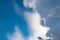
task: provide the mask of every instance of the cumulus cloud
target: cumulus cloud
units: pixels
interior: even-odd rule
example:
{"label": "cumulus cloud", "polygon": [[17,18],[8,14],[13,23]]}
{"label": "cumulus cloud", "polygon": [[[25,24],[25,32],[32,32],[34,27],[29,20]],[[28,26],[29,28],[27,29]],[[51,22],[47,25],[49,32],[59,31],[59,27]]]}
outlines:
{"label": "cumulus cloud", "polygon": [[7,33],[9,34],[7,34],[8,40],[24,40],[24,38],[18,27],[15,27],[15,32],[12,34]]}
{"label": "cumulus cloud", "polygon": [[[37,4],[37,0],[24,0],[23,3],[23,4],[26,8],[30,7],[28,8],[33,8],[33,12],[27,12],[26,10],[24,16],[27,22],[30,29],[31,34],[30,35],[27,39],[30,40],[38,40],[38,37],[40,37],[45,40],[51,38],[46,36],[46,35],[50,28],[45,26],[43,26],[40,24],[41,20],[44,20],[44,24],[47,25],[45,24],[46,20],[45,19],[47,18],[43,19],[45,18],[41,19],[41,16],[39,12],[38,11],[37,9],[36,11],[37,7],[36,9]],[[9,35],[9,39],[13,40],[17,40],[21,38],[21,40],[24,40],[24,38],[21,33],[22,32],[16,31],[15,31],[14,35],[10,36]],[[14,6],[16,7],[16,11],[20,13],[19,11],[21,11],[17,9],[19,9],[18,5]],[[21,36],[16,36],[19,35]],[[49,16],[51,16],[50,14]],[[40,7],[40,6],[39,5],[39,7]],[[14,38],[14,36],[15,36],[15,37]],[[15,38],[17,39],[14,39]]]}
{"label": "cumulus cloud", "polygon": [[[38,40],[38,37],[40,37],[45,40],[51,38],[46,36],[46,35],[49,30],[49,28],[47,27],[42,26],[40,22],[42,21],[40,20],[44,20],[44,25],[47,25],[45,24],[46,20],[45,21],[46,18],[41,19],[40,12],[39,14],[37,9],[36,11],[37,0],[24,0],[24,2],[23,2],[25,7],[28,7],[33,8],[33,12],[26,12],[24,16],[25,17],[28,24],[30,28],[30,30],[32,33],[28,39],[29,40]],[[49,16],[51,16],[50,14]]]}
{"label": "cumulus cloud", "polygon": [[29,40],[38,40],[38,37],[40,37],[45,40],[50,38],[51,37],[47,37],[46,34],[49,30],[49,27],[45,27],[40,24],[41,20],[39,13],[36,11],[30,13],[28,12],[25,13],[25,17],[29,27],[30,27],[30,29],[32,33],[28,39]]}

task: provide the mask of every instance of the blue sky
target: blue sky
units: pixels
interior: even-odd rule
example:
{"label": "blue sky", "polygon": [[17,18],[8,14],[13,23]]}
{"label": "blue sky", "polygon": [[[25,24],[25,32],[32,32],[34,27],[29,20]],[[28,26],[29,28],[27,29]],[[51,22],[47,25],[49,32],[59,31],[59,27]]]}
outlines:
{"label": "blue sky", "polygon": [[[32,8],[29,8],[29,7],[28,8],[24,7],[24,5],[23,5],[23,0],[16,0],[16,1],[15,0],[0,0],[0,40],[8,40],[6,35],[7,35],[7,32],[8,32],[12,34],[14,32],[14,28],[15,26],[18,26],[20,29],[22,33],[26,37],[26,36],[29,36],[29,30],[28,30],[28,25],[27,25],[27,22],[25,21],[25,18],[23,16],[24,13],[25,13],[26,10],[27,12],[32,12]],[[53,35],[55,35],[57,39],[56,40],[59,40],[59,38],[58,37],[60,37],[60,32],[59,31],[60,30],[60,0],[42,0],[38,2],[38,4],[36,9],[38,10],[39,13],[41,14],[42,17],[42,19],[43,17],[47,17],[48,18],[46,23],[47,26],[49,26],[51,28],[50,30],[52,31],[49,31],[49,34],[51,32],[54,33]],[[20,9],[19,9],[20,11],[17,12],[17,13],[14,7],[15,7],[14,4],[15,4],[15,2],[17,3]],[[51,17],[48,17],[49,14],[53,15]],[[43,22],[42,22],[42,25],[43,25]],[[21,13],[19,14],[19,13]],[[20,15],[20,14],[22,14]]]}
{"label": "blue sky", "polygon": [[[13,5],[13,1],[11,0],[0,0],[0,5],[1,3],[0,8],[0,33],[1,37],[0,35],[0,40],[7,40],[6,37],[6,33],[9,31],[11,34],[14,30],[14,26],[17,25],[20,27],[18,28],[22,28],[21,29],[25,35],[27,35],[29,34],[25,32],[28,32],[27,26],[25,21],[24,18],[19,15],[18,16],[14,9]],[[20,5],[22,6],[22,10],[23,8],[22,3]],[[21,26],[22,26],[23,27],[21,27]]]}

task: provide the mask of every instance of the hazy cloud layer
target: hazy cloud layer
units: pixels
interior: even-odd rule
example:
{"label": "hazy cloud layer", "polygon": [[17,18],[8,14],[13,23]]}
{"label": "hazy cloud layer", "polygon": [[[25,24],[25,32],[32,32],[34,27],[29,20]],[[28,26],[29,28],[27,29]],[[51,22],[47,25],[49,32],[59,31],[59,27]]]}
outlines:
{"label": "hazy cloud layer", "polygon": [[52,15],[49,17],[60,17],[59,14],[60,16],[60,10],[59,12],[60,6],[60,0],[39,0],[36,6],[36,8],[40,13],[42,16],[42,17],[46,17],[47,16],[48,18],[48,15]]}

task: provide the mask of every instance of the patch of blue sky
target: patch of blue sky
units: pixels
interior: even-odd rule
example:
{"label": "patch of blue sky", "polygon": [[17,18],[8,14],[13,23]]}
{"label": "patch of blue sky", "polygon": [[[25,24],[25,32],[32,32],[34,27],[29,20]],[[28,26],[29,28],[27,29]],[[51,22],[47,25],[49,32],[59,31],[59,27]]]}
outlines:
{"label": "patch of blue sky", "polygon": [[[14,26],[19,26],[17,27],[21,28],[22,33],[24,36],[28,36],[28,28],[26,23],[23,17],[22,17],[15,12],[13,5],[13,1],[11,0],[0,0],[0,5],[1,3],[0,8],[0,40],[7,40],[6,36],[7,32],[13,33],[14,31]],[[20,5],[22,11],[24,11],[22,9],[24,9],[23,4],[22,4],[22,0],[21,0],[18,2],[16,2]],[[20,4],[19,2],[20,2],[21,2]]]}

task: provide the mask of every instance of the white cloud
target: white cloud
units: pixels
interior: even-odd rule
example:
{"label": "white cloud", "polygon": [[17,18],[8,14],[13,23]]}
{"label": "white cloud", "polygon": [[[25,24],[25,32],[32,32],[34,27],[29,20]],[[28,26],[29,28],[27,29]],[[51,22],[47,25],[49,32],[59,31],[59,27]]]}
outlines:
{"label": "white cloud", "polygon": [[12,35],[8,33],[7,38],[8,36],[8,40],[24,40],[24,38],[18,27],[15,27],[15,31]]}
{"label": "white cloud", "polygon": [[37,11],[35,11],[30,13],[28,12],[26,12],[24,16],[25,16],[27,22],[31,32],[32,32],[32,33],[28,39],[29,40],[38,40],[38,37],[40,37],[44,39],[44,40],[50,38],[46,36],[47,31],[48,33],[49,28],[47,27],[45,27],[40,24],[41,20],[41,17]]}
{"label": "white cloud", "polygon": [[23,3],[25,7],[27,7],[35,9],[36,7],[37,0],[24,0]]}
{"label": "white cloud", "polygon": [[[25,12],[24,16],[27,22],[30,29],[31,35],[26,39],[31,40],[38,40],[37,36],[38,37],[41,37],[45,40],[46,40],[47,37],[47,39],[50,38],[46,36],[46,34],[49,30],[49,28],[47,27],[42,26],[40,23],[42,19],[41,18],[40,13],[37,12],[36,7],[37,3],[36,5],[37,1],[38,0],[24,0],[23,3],[25,7],[33,8],[33,12]],[[9,36],[10,39],[9,40],[20,40],[18,39],[24,40],[24,38],[21,33],[22,32],[16,31],[15,32],[12,36]],[[19,9],[18,5],[16,5],[16,11],[20,13],[19,11],[21,11],[17,9]],[[39,7],[40,7],[40,6],[39,5]],[[50,14],[50,16],[51,16],[51,15]],[[18,29],[17,28],[17,30],[18,30]],[[15,39],[15,38],[16,38],[17,39]]]}
{"label": "white cloud", "polygon": [[[49,28],[47,27],[45,27],[40,24],[41,20],[42,20],[40,15],[39,14],[41,13],[36,12],[39,10],[36,10],[37,0],[24,0],[23,3],[26,8],[28,7],[33,8],[33,12],[26,12],[24,16],[25,17],[27,22],[30,29],[31,34],[28,38],[28,40],[37,40],[39,39],[36,37],[41,37],[45,40],[51,38],[46,36],[46,35],[49,30]],[[46,21],[47,20],[43,21],[46,22]],[[43,18],[43,20],[44,20],[44,19]],[[44,24],[45,24],[45,23],[44,22]]]}

